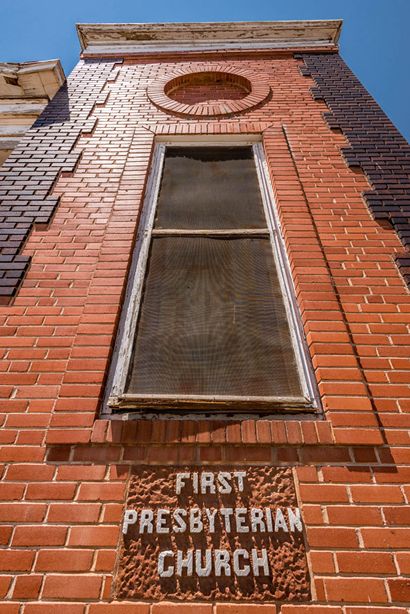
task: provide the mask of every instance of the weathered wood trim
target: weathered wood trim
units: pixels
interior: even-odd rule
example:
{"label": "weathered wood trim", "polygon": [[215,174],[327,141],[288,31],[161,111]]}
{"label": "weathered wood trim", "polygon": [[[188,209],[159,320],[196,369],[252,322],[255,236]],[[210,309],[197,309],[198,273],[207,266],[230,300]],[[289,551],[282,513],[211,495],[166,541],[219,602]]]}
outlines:
{"label": "weathered wood trim", "polygon": [[146,52],[155,53],[174,51],[200,51],[226,49],[268,49],[329,48],[336,51],[342,25],[342,20],[314,20],[310,21],[221,22],[207,23],[160,23],[152,24],[136,23],[108,24],[77,24],[77,31],[83,55],[113,54],[122,55],[132,53]]}
{"label": "weathered wood trim", "polygon": [[124,394],[117,397],[110,397],[109,404],[114,411],[122,411],[128,409],[150,409],[163,410],[182,409],[204,411],[210,410],[270,412],[275,411],[315,411],[309,400],[303,397],[298,397],[222,396],[194,395],[189,396],[144,394]]}
{"label": "weathered wood trim", "polygon": [[269,171],[262,144],[257,142],[253,147],[257,172],[260,185],[263,204],[271,235],[271,240],[275,262],[285,307],[287,314],[292,342],[303,393],[316,408],[320,408],[320,398],[305,338],[295,291],[291,270],[283,237],[277,206],[269,176]]}
{"label": "weathered wood trim", "polygon": [[152,167],[147,186],[147,193],[143,208],[137,240],[139,249],[137,266],[133,282],[133,287],[125,321],[117,359],[117,365],[114,376],[111,395],[118,396],[124,392],[129,368],[140,305],[151,239],[151,233],[155,215],[156,205],[160,185],[165,149],[164,145],[157,145],[154,154]]}

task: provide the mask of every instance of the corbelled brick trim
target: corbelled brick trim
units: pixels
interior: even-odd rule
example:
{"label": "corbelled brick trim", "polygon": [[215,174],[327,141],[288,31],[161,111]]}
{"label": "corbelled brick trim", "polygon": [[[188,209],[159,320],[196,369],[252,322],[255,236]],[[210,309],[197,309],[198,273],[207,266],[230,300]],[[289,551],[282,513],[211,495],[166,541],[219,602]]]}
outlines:
{"label": "corbelled brick trim", "polygon": [[[342,152],[349,166],[361,166],[373,187],[372,191],[365,192],[364,196],[375,219],[389,219],[406,248],[410,248],[410,146],[338,54],[295,54],[295,58],[304,60],[305,66],[300,67],[302,74],[313,78],[318,86],[312,89],[313,98],[324,100],[332,113],[325,113],[325,117],[331,129],[340,128],[350,143],[350,148],[344,148]],[[410,286],[410,256],[397,257],[396,261],[406,281]]]}
{"label": "corbelled brick trim", "polygon": [[102,92],[105,82],[115,77],[115,64],[119,61],[114,59],[81,61],[73,72],[68,81],[59,91],[8,158],[0,170],[0,303],[6,303],[15,295],[29,264],[29,258],[20,254],[21,250],[34,224],[48,224],[58,203],[58,199],[50,195],[60,173],[64,171],[73,171],[80,155],[80,151],[73,151],[74,146],[81,133],[93,131],[94,121],[89,118],[95,104],[102,102],[105,96]]}

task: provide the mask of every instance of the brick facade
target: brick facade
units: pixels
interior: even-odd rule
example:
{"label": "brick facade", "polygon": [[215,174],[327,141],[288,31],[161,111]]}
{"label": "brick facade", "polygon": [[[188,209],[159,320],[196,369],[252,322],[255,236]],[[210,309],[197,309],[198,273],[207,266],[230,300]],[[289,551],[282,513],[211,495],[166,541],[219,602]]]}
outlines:
{"label": "brick facade", "polygon": [[[407,250],[410,244],[410,182],[410,146],[346,65],[338,54],[303,54],[295,56],[304,60],[305,65],[301,69],[302,74],[314,78],[317,86],[311,89],[315,99],[323,99],[332,112],[324,114],[332,129],[341,129],[348,140],[349,147],[343,148],[342,153],[349,167],[360,167],[369,179],[372,189],[363,195],[375,219],[390,221]],[[409,256],[405,254],[397,257],[397,262],[407,282],[410,282]]]}
{"label": "brick facade", "polygon": [[[308,53],[304,60],[325,101],[312,98],[310,90],[316,84],[300,72],[301,62],[292,51],[238,52],[145,56],[117,59],[84,59],[8,161],[0,184],[10,216],[6,228],[14,230],[6,255],[7,297],[16,295],[13,304],[0,306],[2,333],[0,353],[1,442],[0,571],[0,614],[78,614],[181,614],[199,611],[204,614],[385,614],[405,614],[410,600],[409,477],[410,341],[409,328],[410,296],[393,259],[404,251],[396,232],[372,218],[361,194],[388,191],[388,202],[403,198],[391,187],[405,170],[404,162],[391,186],[389,168],[382,166],[378,178],[371,174],[378,146],[372,133],[366,143],[366,159],[359,160],[371,184],[360,170],[348,167],[341,152],[351,145],[357,161],[360,147],[355,110],[347,112],[338,100],[339,79],[329,80],[335,65],[345,74],[339,56]],[[282,225],[303,324],[323,406],[323,416],[309,419],[181,420],[111,420],[98,417],[156,135],[242,134],[261,134]],[[313,602],[299,604],[181,604],[111,601],[111,587],[128,475],[133,464],[157,465],[272,465],[292,467],[305,524]],[[146,90],[171,74],[195,72],[215,64],[236,69],[270,88],[270,96],[249,108],[218,117],[194,117],[159,108],[150,101]],[[402,151],[404,146],[387,120],[383,119],[383,136]],[[330,109],[345,134],[333,131],[323,117]],[[50,222],[45,229],[29,229],[40,222]],[[366,96],[360,109],[376,104]],[[16,288],[30,260],[30,264],[17,295]]]}
{"label": "brick facade", "polygon": [[94,124],[89,118],[96,104],[103,102],[104,97],[101,93],[115,65],[112,61],[106,60],[95,65],[92,61],[77,67],[68,83],[62,86],[58,93],[25,137],[4,163],[0,173],[1,233],[0,254],[0,302],[7,302],[14,296],[29,265],[29,259],[21,254],[21,250],[33,226],[48,225],[58,203],[58,198],[51,195],[54,186],[61,173],[73,172],[79,159],[79,151],[72,151],[80,134],[92,131]]}

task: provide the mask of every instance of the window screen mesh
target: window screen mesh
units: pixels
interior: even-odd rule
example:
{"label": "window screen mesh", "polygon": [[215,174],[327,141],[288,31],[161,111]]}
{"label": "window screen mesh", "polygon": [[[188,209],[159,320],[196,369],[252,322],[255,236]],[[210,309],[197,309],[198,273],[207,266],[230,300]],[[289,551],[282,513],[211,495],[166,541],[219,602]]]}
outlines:
{"label": "window screen mesh", "polygon": [[127,393],[139,394],[279,396],[300,396],[301,392],[287,320],[275,267],[269,238],[242,238],[166,237],[152,239],[143,297],[127,386]]}
{"label": "window screen mesh", "polygon": [[194,147],[192,148],[169,148],[166,154],[154,228],[185,229],[212,229],[267,228],[251,147]]}

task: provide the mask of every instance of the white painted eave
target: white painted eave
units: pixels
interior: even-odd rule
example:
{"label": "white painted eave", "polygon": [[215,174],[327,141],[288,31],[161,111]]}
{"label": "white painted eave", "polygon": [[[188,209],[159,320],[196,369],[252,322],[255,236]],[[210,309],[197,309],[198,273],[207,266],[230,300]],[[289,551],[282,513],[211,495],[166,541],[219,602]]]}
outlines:
{"label": "white painted eave", "polygon": [[152,24],[134,23],[108,24],[77,24],[77,31],[84,58],[88,56],[114,54],[118,56],[131,54],[188,51],[215,51],[227,49],[251,50],[318,48],[336,51],[343,20],[317,20],[315,21],[218,22],[210,23],[156,23]]}
{"label": "white painted eave", "polygon": [[0,74],[14,74],[18,77],[20,75],[37,73],[47,71],[52,71],[55,75],[58,82],[61,86],[65,81],[65,74],[59,59],[50,59],[52,60],[38,61],[32,61],[16,63],[0,62]]}

